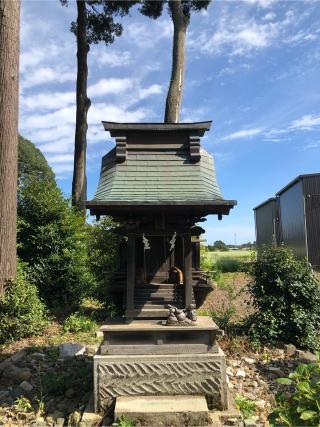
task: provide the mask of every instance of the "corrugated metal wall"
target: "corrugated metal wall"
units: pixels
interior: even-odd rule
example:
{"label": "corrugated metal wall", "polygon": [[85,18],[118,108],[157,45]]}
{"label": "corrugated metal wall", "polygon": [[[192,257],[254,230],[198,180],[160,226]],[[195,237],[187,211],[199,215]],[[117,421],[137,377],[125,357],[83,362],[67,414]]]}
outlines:
{"label": "corrugated metal wall", "polygon": [[264,244],[270,245],[274,243],[275,235],[275,200],[271,200],[255,209],[255,214],[256,236],[256,245],[260,246]]}
{"label": "corrugated metal wall", "polygon": [[284,244],[292,249],[297,257],[302,258],[307,256],[305,225],[304,204],[304,198],[302,181],[300,180],[294,184],[279,195],[280,212],[281,216],[282,239]]}
{"label": "corrugated metal wall", "polygon": [[307,235],[308,255],[308,259],[311,264],[315,267],[320,268],[320,176],[306,176],[303,180],[303,187],[305,198],[306,225]]}

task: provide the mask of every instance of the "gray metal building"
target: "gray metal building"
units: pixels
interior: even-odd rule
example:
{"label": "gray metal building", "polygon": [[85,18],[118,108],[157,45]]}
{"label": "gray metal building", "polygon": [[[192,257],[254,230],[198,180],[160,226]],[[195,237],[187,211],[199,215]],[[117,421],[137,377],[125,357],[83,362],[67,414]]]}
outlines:
{"label": "gray metal building", "polygon": [[274,243],[278,245],[282,243],[292,249],[298,258],[302,258],[306,257],[311,264],[316,268],[320,268],[320,173],[312,174],[300,175],[279,191],[274,198],[269,199],[263,203],[254,208],[255,218],[257,246]]}

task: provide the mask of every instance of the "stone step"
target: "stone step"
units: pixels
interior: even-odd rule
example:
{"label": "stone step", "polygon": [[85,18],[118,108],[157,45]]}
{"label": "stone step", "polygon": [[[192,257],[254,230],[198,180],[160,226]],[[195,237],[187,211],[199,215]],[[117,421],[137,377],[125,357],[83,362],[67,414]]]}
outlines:
{"label": "stone step", "polygon": [[165,319],[168,317],[169,311],[170,310],[166,309],[162,306],[157,308],[155,307],[150,308],[148,305],[146,309],[143,305],[141,308],[135,308],[134,310],[130,311],[129,316],[129,318],[131,314],[133,317],[138,319],[143,318],[154,318]]}
{"label": "stone step", "polygon": [[124,416],[135,423],[139,422],[140,425],[155,426],[180,426],[184,425],[193,426],[207,426],[209,423],[209,414],[206,400],[204,396],[194,395],[173,395],[171,396],[123,396],[117,397],[116,402],[114,415],[116,421],[119,417]]}

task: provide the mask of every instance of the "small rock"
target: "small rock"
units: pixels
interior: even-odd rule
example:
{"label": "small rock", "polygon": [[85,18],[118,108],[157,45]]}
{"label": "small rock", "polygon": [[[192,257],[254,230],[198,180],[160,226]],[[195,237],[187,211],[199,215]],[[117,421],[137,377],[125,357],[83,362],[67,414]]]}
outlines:
{"label": "small rock", "polygon": [[256,406],[260,409],[264,409],[266,405],[266,401],[261,399],[256,401],[255,402]]}
{"label": "small rock", "polygon": [[233,367],[237,367],[240,366],[240,362],[238,361],[232,361],[231,364]]}
{"label": "small rock", "polygon": [[27,354],[26,350],[21,350],[19,351],[13,355],[12,355],[10,359],[11,359],[13,363],[17,363],[24,359],[25,359],[25,358]]}
{"label": "small rock", "polygon": [[64,413],[63,413],[59,411],[55,411],[51,414],[48,415],[51,416],[54,420],[63,419],[64,419]]}
{"label": "small rock", "polygon": [[68,399],[73,397],[75,393],[74,389],[70,388],[68,389],[67,389],[65,393],[65,397],[68,398]]}
{"label": "small rock", "polygon": [[244,421],[244,425],[247,427],[256,427],[257,425],[257,424],[252,418],[250,419],[245,419]]}
{"label": "small rock", "polygon": [[32,359],[40,360],[44,360],[45,358],[45,354],[38,352],[33,353],[31,355]]}
{"label": "small rock", "polygon": [[9,395],[9,391],[7,390],[2,390],[4,391],[0,391],[0,403],[5,403],[6,399]]}
{"label": "small rock", "polygon": [[232,368],[228,366],[226,369],[226,373],[229,377],[233,377],[234,375]]}
{"label": "small rock", "polygon": [[73,357],[78,355],[82,355],[84,354],[86,349],[84,345],[78,344],[67,343],[65,344],[61,344],[59,347],[59,357],[62,358]]}
{"label": "small rock", "polygon": [[102,331],[96,331],[96,333],[95,333],[97,338],[103,337],[104,335]]}
{"label": "small rock", "polygon": [[48,426],[49,425],[54,425],[54,420],[51,416],[47,416],[45,420]]}
{"label": "small rock", "polygon": [[234,389],[234,385],[230,382],[228,383],[228,387],[230,390]]}
{"label": "small rock", "polygon": [[296,352],[297,349],[296,348],[293,344],[289,344],[284,346],[284,350],[287,356],[290,357],[294,356]]}
{"label": "small rock", "polygon": [[87,345],[86,348],[86,354],[89,355],[95,355],[98,349],[98,346],[94,345]]}
{"label": "small rock", "polygon": [[281,372],[281,368],[279,367],[272,366],[268,367],[268,369],[270,372],[279,373]]}
{"label": "small rock", "polygon": [[1,377],[2,384],[7,385],[18,383],[20,383],[23,381],[28,381],[31,377],[31,370],[28,368],[19,368],[14,365],[11,364],[4,371],[2,374],[2,379]]}
{"label": "small rock", "polygon": [[252,365],[256,362],[256,360],[251,358],[244,358],[244,360],[247,364]]}
{"label": "small rock", "polygon": [[10,366],[12,363],[12,362],[10,358],[6,359],[0,363],[0,373]]}
{"label": "small rock", "polygon": [[252,381],[251,384],[254,389],[257,389],[259,385],[257,381]]}
{"label": "small rock", "polygon": [[246,376],[246,372],[244,370],[240,369],[238,369],[236,373],[236,377],[239,378],[245,378]]}
{"label": "small rock", "polygon": [[311,362],[316,362],[317,360],[317,356],[309,351],[305,351],[304,353],[303,351],[303,354],[301,358],[306,361]]}
{"label": "small rock", "polygon": [[13,399],[14,400],[24,395],[25,393],[25,389],[24,391],[21,387],[17,386],[19,387],[14,387],[10,392],[10,394]]}
{"label": "small rock", "polygon": [[295,356],[299,358],[303,358],[304,354],[304,351],[302,350],[297,350],[296,349]]}
{"label": "small rock", "polygon": [[239,422],[239,419],[237,418],[228,418],[224,420],[225,424],[229,426],[237,426]]}
{"label": "small rock", "polygon": [[56,421],[56,427],[63,427],[64,425],[65,419],[61,417],[62,418],[57,418]]}
{"label": "small rock", "polygon": [[27,381],[24,381],[18,386],[27,392],[30,392],[33,388],[32,384]]}

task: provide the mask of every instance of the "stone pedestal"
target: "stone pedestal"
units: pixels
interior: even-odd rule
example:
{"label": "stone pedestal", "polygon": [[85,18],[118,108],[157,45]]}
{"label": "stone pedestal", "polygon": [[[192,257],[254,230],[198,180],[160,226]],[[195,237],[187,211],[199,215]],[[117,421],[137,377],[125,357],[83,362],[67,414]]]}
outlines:
{"label": "stone pedestal", "polygon": [[154,323],[142,321],[136,321],[129,324],[113,322],[101,328],[105,338],[100,348],[100,352],[94,357],[94,389],[95,411],[103,411],[108,408],[113,400],[120,396],[163,396],[200,395],[206,397],[210,409],[224,410],[228,408],[225,355],[216,342],[216,336],[221,332],[215,323],[208,317],[200,317],[196,325],[187,327],[177,326],[165,326],[162,322]]}

